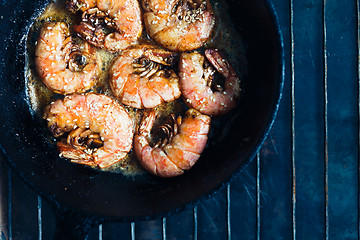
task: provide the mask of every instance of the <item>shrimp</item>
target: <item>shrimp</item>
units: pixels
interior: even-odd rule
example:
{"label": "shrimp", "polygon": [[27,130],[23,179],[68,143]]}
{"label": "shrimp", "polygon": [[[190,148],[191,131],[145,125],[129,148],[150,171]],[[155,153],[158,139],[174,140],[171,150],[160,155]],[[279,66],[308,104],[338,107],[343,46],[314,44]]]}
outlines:
{"label": "shrimp", "polygon": [[59,99],[47,106],[45,110],[44,117],[47,121],[48,127],[55,137],[63,136],[66,132],[70,132],[65,140],[57,142],[57,146],[61,156],[70,159],[71,162],[104,168],[109,166],[123,159],[131,149],[133,140],[134,128],[132,120],[124,108],[118,103],[107,96],[93,93],[75,94],[68,95],[63,99]]}
{"label": "shrimp", "polygon": [[112,51],[117,51],[122,50],[137,42],[137,39],[142,35],[142,23],[140,6],[138,0],[119,0],[115,1],[109,0],[68,0],[66,4],[67,9],[74,13],[78,11],[82,11],[82,20],[79,24],[74,26],[74,30],[83,38],[90,43],[97,47],[106,49]]}
{"label": "shrimp", "polygon": [[[212,66],[206,61],[204,56],[197,52],[187,53],[182,53],[180,57],[179,69],[180,87],[183,96],[187,105],[200,111],[201,113],[213,116],[214,115],[221,115],[226,113],[236,107],[236,101],[240,96],[241,91],[240,84],[240,80],[228,61],[223,57],[220,54],[217,50],[207,49],[205,52],[205,56]],[[223,85],[215,83],[214,78],[215,71],[214,68],[226,79]]]}
{"label": "shrimp", "polygon": [[159,141],[155,146],[151,147],[149,142],[147,139],[149,135],[156,117],[156,112],[152,109],[146,112],[140,125],[138,133],[134,136],[134,151],[142,166],[152,174],[162,177],[173,177],[183,174],[185,170],[189,170],[198,160],[205,147],[207,142],[211,119],[209,116],[201,114],[201,113],[194,109],[189,109],[185,114],[185,116],[182,120],[179,116],[176,120],[172,114],[173,125],[167,124],[161,127],[168,136],[163,141]]}
{"label": "shrimp", "polygon": [[78,92],[84,92],[95,85],[100,68],[101,60],[95,49],[86,43],[82,46],[75,43],[72,39],[70,35],[68,26],[63,22],[47,22],[42,26],[36,46],[35,55],[35,63],[37,71],[43,82],[49,89],[57,93],[64,94],[68,94]]}
{"label": "shrimp", "polygon": [[143,0],[142,2],[143,8],[145,12],[143,16],[145,27],[150,37],[164,47],[174,51],[186,51],[193,50],[202,46],[202,45],[210,36],[215,24],[215,17],[209,0],[171,0],[167,1],[161,0]]}
{"label": "shrimp", "polygon": [[171,52],[148,45],[139,45],[139,46],[124,51],[115,61],[109,72],[110,78],[109,82],[113,93],[122,103],[135,108],[153,108],[165,102],[169,102],[180,97],[181,93],[179,88],[178,77],[172,69],[168,68],[175,63],[175,54]]}

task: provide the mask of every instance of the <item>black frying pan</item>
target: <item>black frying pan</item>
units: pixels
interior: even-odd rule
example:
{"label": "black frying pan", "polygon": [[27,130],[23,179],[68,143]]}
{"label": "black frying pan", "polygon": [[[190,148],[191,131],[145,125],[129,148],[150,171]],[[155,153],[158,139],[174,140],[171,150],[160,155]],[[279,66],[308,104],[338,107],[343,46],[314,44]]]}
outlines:
{"label": "black frying pan", "polygon": [[[222,118],[220,122],[231,121],[227,135],[215,145],[208,148],[194,167],[182,176],[170,179],[163,179],[149,175],[143,175],[134,179],[113,173],[96,171],[87,167],[76,165],[60,159],[54,145],[49,140],[49,133],[45,127],[31,112],[25,92],[25,79],[24,75],[26,44],[25,37],[36,12],[47,4],[39,0],[31,0],[14,7],[14,25],[1,24],[2,29],[11,26],[6,37],[7,45],[3,52],[5,62],[1,65],[0,100],[0,124],[1,133],[0,142],[2,155],[33,189],[56,206],[58,210],[59,227],[64,228],[57,231],[57,239],[63,239],[83,236],[91,225],[104,221],[128,221],[141,220],[168,215],[211,195],[227,183],[243,169],[254,156],[263,142],[274,120],[281,95],[284,77],[284,60],[282,39],[273,7],[267,0],[229,0],[230,10],[229,14],[245,42],[248,71],[244,79],[244,95],[238,107],[229,115]],[[222,133],[218,131],[211,137],[215,138]]]}

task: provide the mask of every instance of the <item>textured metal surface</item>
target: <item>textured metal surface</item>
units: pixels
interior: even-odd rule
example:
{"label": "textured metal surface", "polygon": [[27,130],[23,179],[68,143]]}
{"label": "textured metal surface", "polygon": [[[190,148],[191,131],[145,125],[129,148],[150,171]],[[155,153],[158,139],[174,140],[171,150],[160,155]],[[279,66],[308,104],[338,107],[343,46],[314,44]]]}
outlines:
{"label": "textured metal surface", "polygon": [[[278,239],[359,239],[359,206],[360,202],[359,193],[360,172],[359,167],[359,121],[360,97],[359,0],[347,0],[343,1],[331,0],[273,0],[277,12],[284,37],[286,54],[286,80],[283,98],[278,117],[268,138],[257,157],[231,185],[193,209],[188,209],[165,219],[133,223],[105,223],[91,231],[88,240],[103,239]],[[50,239],[54,231],[55,220],[51,207],[25,186],[20,179],[1,162],[1,180],[0,239]],[[1,8],[0,21],[11,21],[11,13],[4,11],[7,6],[6,0],[0,2]]]}

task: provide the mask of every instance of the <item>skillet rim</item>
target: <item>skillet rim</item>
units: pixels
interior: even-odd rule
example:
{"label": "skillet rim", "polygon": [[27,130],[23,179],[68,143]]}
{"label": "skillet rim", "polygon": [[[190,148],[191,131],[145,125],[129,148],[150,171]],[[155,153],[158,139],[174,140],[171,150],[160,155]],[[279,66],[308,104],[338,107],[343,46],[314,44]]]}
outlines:
{"label": "skillet rim", "polygon": [[[212,190],[196,199],[189,202],[184,205],[169,211],[148,216],[138,217],[126,217],[102,216],[104,220],[108,218],[112,220],[116,219],[118,221],[136,221],[154,219],[162,217],[166,217],[190,207],[192,207],[201,202],[215,195],[215,194],[226,186],[238,176],[248,165],[254,158],[262,146],[268,135],[274,123],[279,107],[282,96],[285,78],[285,64],[284,45],[283,38],[279,23],[278,17],[273,4],[270,0],[265,0],[267,10],[271,15],[273,19],[272,24],[276,33],[276,43],[280,51],[279,54],[279,69],[281,73],[277,88],[276,87],[277,92],[275,96],[277,96],[274,101],[273,109],[269,115],[270,122],[264,125],[268,127],[266,127],[255,145],[256,147],[252,152],[252,154],[236,169],[218,186],[213,188]],[[0,143],[0,154],[12,168],[30,188],[40,195],[43,198],[56,205],[60,203],[52,194],[44,193],[32,182],[28,180],[16,166],[14,162],[10,159],[2,145]],[[45,6],[51,1],[46,1],[47,2],[40,5]],[[76,211],[82,212],[82,210],[74,209]],[[90,213],[93,217],[98,215]],[[32,17],[29,21],[33,21]],[[64,206],[64,203],[60,204]]]}
{"label": "skillet rim", "polygon": [[270,116],[271,121],[268,124],[266,129],[265,127],[264,133],[256,145],[256,147],[253,152],[241,166],[232,172],[232,174],[225,179],[219,186],[212,188],[214,189],[207,194],[201,195],[198,199],[189,202],[183,206],[177,208],[172,211],[168,211],[153,218],[151,217],[143,219],[139,219],[140,221],[145,220],[158,219],[156,218],[168,217],[178,212],[182,211],[186,209],[192,208],[197,205],[206,200],[211,198],[224,188],[240,175],[243,170],[248,166],[262,147],[269,134],[270,131],[275,121],[280,105],[283,93],[285,78],[285,60],[284,41],[282,32],[280,28],[279,19],[272,0],[265,0],[266,6],[270,13],[273,19],[272,25],[273,23],[277,37],[277,43],[280,51],[279,54],[279,66],[281,74],[279,81],[277,98]]}

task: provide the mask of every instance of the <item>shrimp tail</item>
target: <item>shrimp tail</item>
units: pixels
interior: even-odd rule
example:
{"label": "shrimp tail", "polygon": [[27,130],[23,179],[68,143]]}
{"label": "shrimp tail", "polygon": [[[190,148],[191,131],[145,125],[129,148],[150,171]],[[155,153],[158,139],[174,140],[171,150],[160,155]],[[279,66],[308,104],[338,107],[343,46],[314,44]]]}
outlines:
{"label": "shrimp tail", "polygon": [[148,110],[144,112],[143,120],[140,125],[138,130],[139,134],[140,135],[147,136],[150,132],[151,130],[157,114],[155,110],[151,109]]}
{"label": "shrimp tail", "polygon": [[208,60],[216,69],[216,70],[226,78],[230,77],[231,76],[236,76],[236,74],[234,70],[229,63],[226,58],[225,58],[216,50],[212,49],[208,49],[206,50],[205,51],[205,55]]}
{"label": "shrimp tail", "polygon": [[147,49],[144,53],[145,56],[152,61],[168,66],[171,66],[175,64],[176,62],[176,57],[178,57],[178,54],[174,52],[172,52],[165,50],[159,49],[155,51],[151,48],[149,49]]}
{"label": "shrimp tail", "polygon": [[54,137],[58,137],[64,134],[65,132],[59,127],[58,126],[55,122],[54,124],[53,124],[49,126],[49,130],[50,130]]}
{"label": "shrimp tail", "polygon": [[81,37],[86,40],[93,45],[100,48],[103,48],[105,40],[105,35],[99,26],[94,27],[89,24],[85,22],[82,22],[78,25],[74,25],[73,28],[76,33]]}
{"label": "shrimp tail", "polygon": [[95,166],[91,156],[87,154],[83,151],[81,150],[75,149],[71,146],[67,144],[62,142],[58,142],[57,145],[57,147],[59,151],[61,156],[67,158],[71,160],[71,162],[92,166]]}
{"label": "shrimp tail", "polygon": [[73,13],[74,14],[78,11],[80,10],[80,5],[78,1],[76,0],[68,0],[70,1],[66,1],[65,5],[66,9]]}

